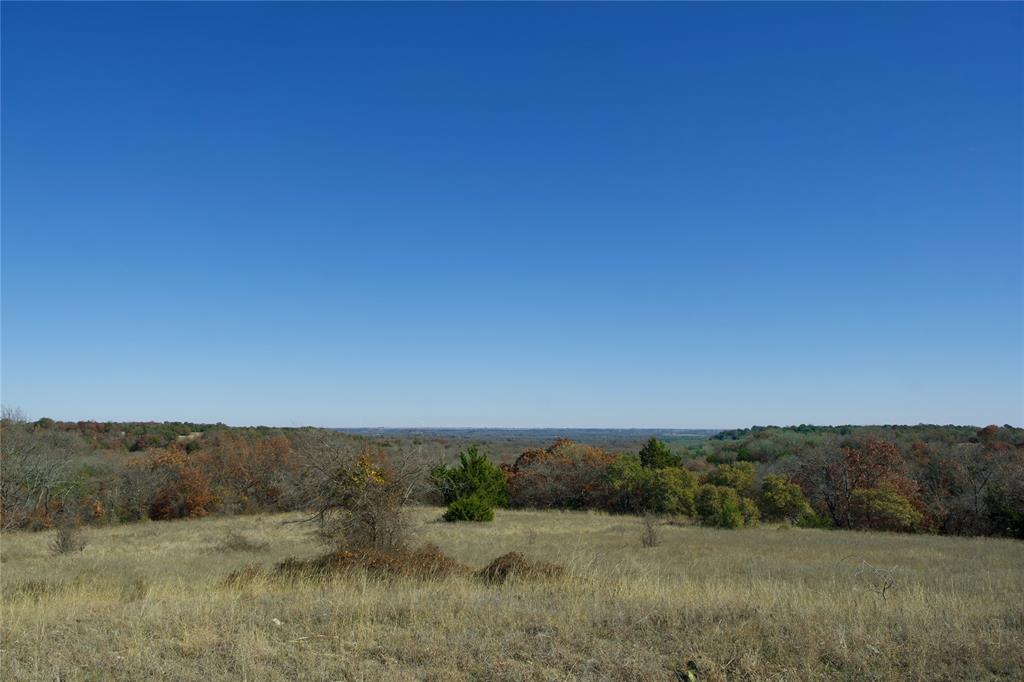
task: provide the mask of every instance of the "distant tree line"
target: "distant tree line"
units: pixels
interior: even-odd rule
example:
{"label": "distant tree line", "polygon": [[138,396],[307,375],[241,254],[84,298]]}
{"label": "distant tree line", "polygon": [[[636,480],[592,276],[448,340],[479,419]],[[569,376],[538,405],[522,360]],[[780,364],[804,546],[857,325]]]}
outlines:
{"label": "distant tree line", "polygon": [[787,522],[803,526],[970,535],[1001,535],[1024,538],[1024,429],[1005,426],[761,427],[725,432],[693,446],[650,440],[636,452],[622,453],[561,439],[547,447],[527,449],[511,464],[494,465],[480,448],[468,447],[454,464],[436,464],[444,448],[418,439],[375,439],[316,429],[235,428],[219,424],[30,421],[10,412],[0,422],[0,528],[50,528],[64,520],[94,524],[292,510],[337,510],[369,490],[387,490],[389,498],[446,504],[448,520],[486,521],[500,507],[604,510],[613,513],[670,515],[713,526],[735,528],[766,522]]}
{"label": "distant tree line", "polygon": [[[501,465],[508,492],[479,494],[471,484],[462,496],[446,494],[443,501],[450,504],[464,498],[478,518],[450,509],[450,520],[487,520],[493,507],[593,509],[616,513],[659,514],[687,517],[706,525],[737,529],[763,521],[787,522],[807,527],[972,535],[1001,535],[1024,538],[1024,430],[1012,427],[816,427],[803,426],[792,428],[764,427],[726,433],[694,449],[673,450],[654,437],[636,453],[611,453],[597,447],[560,439],[547,448],[526,450],[512,465]],[[442,490],[453,490],[445,481],[466,471],[493,467],[474,449],[471,468],[464,457],[460,467],[435,469],[435,481]],[[485,511],[480,500],[494,500]]]}

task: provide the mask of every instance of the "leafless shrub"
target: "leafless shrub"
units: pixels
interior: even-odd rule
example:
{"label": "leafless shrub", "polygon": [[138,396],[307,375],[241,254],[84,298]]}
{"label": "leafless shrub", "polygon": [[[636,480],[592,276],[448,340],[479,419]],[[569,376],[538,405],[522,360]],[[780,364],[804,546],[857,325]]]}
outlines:
{"label": "leafless shrub", "polygon": [[853,577],[860,579],[862,585],[885,600],[889,594],[893,592],[899,587],[894,569],[887,569],[875,566],[863,560],[855,572]]}
{"label": "leafless shrub", "polygon": [[0,425],[0,529],[23,527],[46,527],[37,523],[43,521],[55,510],[60,509],[76,490],[73,479],[73,457],[83,451],[84,445],[79,435],[65,432],[46,430],[39,432],[33,430],[30,425],[23,422],[4,419]]}
{"label": "leafless shrub", "polygon": [[4,405],[0,407],[0,421],[14,423],[23,423],[27,421],[27,418],[24,412],[20,407]]}
{"label": "leafless shrub", "polygon": [[[851,577],[858,587],[868,590],[876,594],[884,600],[899,587],[896,571],[894,569],[875,566],[862,559],[852,572]],[[837,565],[845,564],[854,557],[847,556],[839,559]]]}
{"label": "leafless shrub", "polygon": [[661,544],[662,538],[659,517],[653,514],[646,514],[641,517],[641,543],[644,548],[650,548],[655,547]]}
{"label": "leafless shrub", "polygon": [[426,479],[425,463],[413,452],[387,453],[381,448],[331,432],[317,431],[307,434],[298,440],[296,448],[302,456],[303,463],[285,487],[292,504],[311,513],[306,520],[319,522],[322,541],[338,550],[397,552],[408,545],[409,528],[402,508]]}
{"label": "leafless shrub", "polygon": [[58,524],[56,535],[50,546],[51,550],[54,554],[65,555],[83,551],[86,546],[87,541],[81,528],[78,523],[71,521],[68,521]]}

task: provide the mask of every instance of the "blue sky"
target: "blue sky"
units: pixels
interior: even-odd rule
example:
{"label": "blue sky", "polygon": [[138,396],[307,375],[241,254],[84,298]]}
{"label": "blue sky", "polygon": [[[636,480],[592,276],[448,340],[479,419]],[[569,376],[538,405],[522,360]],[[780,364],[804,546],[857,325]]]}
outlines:
{"label": "blue sky", "polygon": [[609,426],[724,427],[771,423],[1023,423],[1024,419],[1024,85],[1024,4],[439,4],[2,4],[2,399],[36,417],[354,426]]}

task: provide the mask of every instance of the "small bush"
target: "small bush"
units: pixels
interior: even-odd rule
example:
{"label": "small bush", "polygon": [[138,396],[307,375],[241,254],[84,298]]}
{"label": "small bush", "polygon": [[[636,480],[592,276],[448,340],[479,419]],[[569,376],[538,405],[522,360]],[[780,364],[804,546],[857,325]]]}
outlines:
{"label": "small bush", "polygon": [[311,510],[310,520],[318,520],[320,540],[333,550],[397,552],[406,548],[410,534],[404,507],[422,474],[415,464],[407,462],[394,467],[384,452],[368,447],[354,452],[329,438],[324,442],[316,441],[308,447],[306,460],[297,475],[298,479],[290,483],[289,501],[299,507]]}
{"label": "small bush", "polygon": [[545,562],[531,562],[517,552],[512,552],[496,558],[486,567],[477,573],[477,577],[490,584],[503,584],[511,580],[520,579],[531,579],[556,578],[564,576],[566,570],[562,566]]}
{"label": "small bush", "polygon": [[77,523],[63,523],[57,527],[57,532],[55,537],[51,544],[51,549],[53,553],[63,555],[83,551],[87,543],[81,528]]}
{"label": "small bush", "polygon": [[641,539],[641,543],[644,548],[649,548],[659,546],[662,540],[658,517],[651,514],[645,514],[641,520],[642,528]]}
{"label": "small bush", "polygon": [[493,509],[487,500],[477,495],[473,495],[452,501],[442,519],[448,522],[466,521],[477,522],[488,522],[493,521],[494,515]]}

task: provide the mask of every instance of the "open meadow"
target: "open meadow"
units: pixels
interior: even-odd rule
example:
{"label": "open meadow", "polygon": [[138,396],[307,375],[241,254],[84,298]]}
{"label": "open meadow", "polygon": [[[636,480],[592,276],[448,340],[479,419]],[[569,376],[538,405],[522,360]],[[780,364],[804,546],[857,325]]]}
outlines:
{"label": "open meadow", "polygon": [[[994,679],[1024,679],[1024,544],[1014,540],[799,529],[772,525],[733,531],[686,525],[659,525],[660,544],[642,546],[643,522],[636,517],[580,512],[498,510],[494,524],[438,524],[441,508],[418,507],[412,511],[415,542],[435,544],[449,556],[477,570],[508,551],[566,567],[566,575],[489,584],[471,573],[428,578],[386,577],[354,569],[323,580],[276,576],[273,566],[289,557],[309,558],[323,552],[311,528],[291,514],[140,523],[88,529],[85,551],[56,556],[50,548],[56,532],[4,534],[0,542],[3,596],[2,675],[5,680],[286,680],[443,680]],[[251,564],[264,568],[232,583],[227,576]]]}

